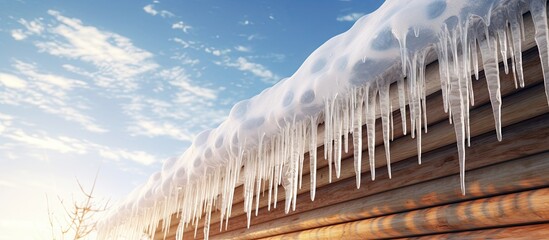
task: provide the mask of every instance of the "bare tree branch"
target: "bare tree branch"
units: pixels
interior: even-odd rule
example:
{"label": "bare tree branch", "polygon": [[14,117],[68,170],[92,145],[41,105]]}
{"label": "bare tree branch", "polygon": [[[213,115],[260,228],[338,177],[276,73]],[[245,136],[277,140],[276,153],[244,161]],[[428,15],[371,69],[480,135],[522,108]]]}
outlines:
{"label": "bare tree branch", "polygon": [[[95,188],[99,172],[99,169],[96,174],[90,190],[87,192],[78,179],[79,178],[75,178],[81,192],[84,197],[82,201],[78,201],[74,200],[74,195],[72,198],[72,205],[69,210],[62,198],[58,196],[59,203],[61,204],[65,213],[64,224],[63,224],[56,218],[61,240],[70,239],[82,239],[92,233],[96,229],[95,214],[104,211],[108,208],[109,203],[108,199],[103,205],[95,200],[94,195]],[[56,234],[56,229],[54,221],[54,215],[49,206],[49,200],[46,194],[47,207],[48,211],[48,216],[52,230],[52,240],[57,239]],[[70,234],[71,238],[67,238]]]}

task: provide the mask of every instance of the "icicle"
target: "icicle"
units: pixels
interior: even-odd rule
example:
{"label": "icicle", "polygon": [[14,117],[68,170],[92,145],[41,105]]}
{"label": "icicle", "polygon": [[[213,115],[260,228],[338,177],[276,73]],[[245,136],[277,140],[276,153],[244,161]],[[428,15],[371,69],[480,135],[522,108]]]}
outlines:
{"label": "icicle", "polygon": [[277,188],[279,184],[274,184],[276,177],[277,173],[276,169],[278,168],[276,159],[275,154],[275,144],[276,138],[272,136],[270,143],[271,150],[270,151],[270,155],[268,156],[270,168],[269,188],[268,195],[268,202],[267,207],[268,205],[268,211],[272,210],[271,209],[271,203],[273,188]]}
{"label": "icicle", "polygon": [[367,131],[368,145],[369,161],[371,177],[372,180],[375,180],[375,124],[376,118],[375,114],[376,110],[375,111],[376,99],[376,92],[372,90],[371,91],[367,85],[365,92],[366,110],[366,121]]}
{"label": "icicle", "polygon": [[498,141],[501,141],[502,137],[501,130],[501,100],[500,85],[499,72],[497,52],[497,43],[495,37],[487,35],[485,40],[480,42],[481,55],[482,55],[485,77],[487,82],[489,94],[493,112],[495,122],[497,137]]}
{"label": "icicle", "polygon": [[390,102],[389,107],[390,111],[389,109],[390,114],[389,116],[390,128],[390,132],[391,138],[390,136],[390,141],[394,141],[394,121],[393,110],[393,106],[392,102]]}
{"label": "icicle", "polygon": [[334,165],[334,169],[336,174],[336,178],[339,178],[338,173],[340,170],[340,162],[338,156],[340,156],[341,148],[341,139],[342,137],[340,129],[342,129],[341,112],[339,101],[334,101],[332,106],[333,116],[332,122],[333,130],[332,128],[333,134],[332,133],[333,139],[333,153],[332,162]]}
{"label": "icicle", "polygon": [[[351,98],[347,97],[343,102],[342,107],[343,105],[343,124],[343,128],[342,132],[344,139],[343,144],[344,142],[344,149],[345,153],[348,153],[349,145],[349,132],[350,125],[352,125],[349,114],[350,114],[351,109],[353,108]],[[341,155],[341,154],[342,153],[338,154]]]}
{"label": "icicle", "polygon": [[391,170],[390,151],[390,143],[389,139],[390,131],[390,120],[389,120],[391,112],[390,109],[390,99],[389,90],[390,85],[387,83],[378,83],[379,94],[380,110],[382,122],[383,138],[385,150],[389,178],[392,178]]}
{"label": "icicle", "polygon": [[317,162],[317,137],[318,117],[310,117],[310,121],[311,135],[309,147],[310,167],[310,191],[311,201],[314,201],[315,197],[316,189],[316,184]]}
{"label": "icicle", "polygon": [[516,72],[516,78],[518,78],[519,86],[524,88],[524,75],[522,65],[522,51],[521,47],[522,43],[522,38],[521,33],[523,32],[522,25],[522,14],[519,10],[517,12],[518,6],[515,8],[509,8],[508,11],[509,18],[512,43],[512,47],[513,49],[512,53],[512,57],[514,64],[513,66]]}
{"label": "icicle", "polygon": [[539,54],[543,73],[545,88],[546,97],[549,105],[549,46],[548,48],[549,41],[547,21],[546,5],[546,1],[542,0],[532,0],[530,4],[530,9],[532,16],[535,28],[535,40],[538,47]]}
{"label": "icicle", "polygon": [[358,89],[354,95],[355,101],[356,106],[352,107],[356,109],[353,116],[353,137],[354,159],[354,166],[356,178],[357,189],[361,188],[360,187],[361,178],[362,142],[362,130],[363,102],[364,104],[363,97],[363,89]]}
{"label": "icicle", "polygon": [[497,39],[499,40],[500,52],[502,57],[502,61],[504,65],[504,70],[505,74],[509,74],[509,68],[507,58],[507,39],[506,28],[502,28],[497,30]]}
{"label": "icicle", "polygon": [[406,96],[405,89],[404,78],[399,78],[397,81],[398,94],[399,100],[399,106],[401,117],[403,135],[407,135],[407,131],[406,108]]}
{"label": "icicle", "polygon": [[[290,142],[295,145],[291,147],[293,148],[292,154],[292,158],[291,158],[293,165],[294,163],[293,169],[293,173],[292,177],[293,182],[292,201],[292,211],[295,211],[296,207],[297,198],[298,186],[299,162],[297,159],[301,157],[301,153],[299,152],[299,148],[296,148],[300,142],[300,140],[298,137],[298,132],[296,128],[295,130],[295,134],[293,138],[295,140]],[[295,115],[294,118],[294,125],[292,126],[295,126]]]}
{"label": "icicle", "polygon": [[470,48],[472,55],[472,62],[474,70],[475,79],[478,80],[479,78],[479,69],[478,56],[478,48],[477,44],[476,39],[473,39],[471,45],[472,45]]}

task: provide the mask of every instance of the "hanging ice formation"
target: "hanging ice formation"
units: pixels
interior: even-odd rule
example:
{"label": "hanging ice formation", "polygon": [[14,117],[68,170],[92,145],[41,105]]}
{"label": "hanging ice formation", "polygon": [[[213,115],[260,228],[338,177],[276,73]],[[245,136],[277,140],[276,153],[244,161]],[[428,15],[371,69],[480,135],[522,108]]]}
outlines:
{"label": "hanging ice formation", "polygon": [[[329,40],[310,55],[295,74],[250,99],[239,102],[233,107],[227,120],[218,127],[199,134],[191,146],[181,157],[167,160],[160,171],[152,175],[147,183],[136,190],[104,219],[98,223],[99,239],[116,239],[119,235],[136,240],[142,232],[154,234],[157,227],[168,233],[172,214],[176,214],[179,222],[176,237],[180,240],[186,226],[196,226],[204,218],[204,237],[208,237],[212,211],[220,211],[220,228],[226,227],[231,213],[235,187],[243,184],[244,208],[249,220],[253,213],[257,214],[260,197],[268,197],[268,208],[276,207],[279,194],[285,194],[285,211],[295,210],[298,190],[306,179],[302,179],[305,152],[309,152],[310,172],[310,196],[313,201],[315,194],[317,161],[328,161],[330,179],[340,176],[342,153],[349,150],[349,140],[353,143],[355,172],[359,188],[361,172],[369,170],[373,180],[375,176],[375,160],[375,124],[377,117],[381,119],[387,166],[390,174],[390,141],[393,128],[392,105],[389,84],[396,83],[398,91],[398,108],[401,112],[404,134],[408,132],[417,139],[418,159],[421,164],[421,130],[427,131],[426,114],[425,66],[438,58],[443,105],[455,129],[459,159],[462,192],[464,193],[465,148],[470,138],[469,121],[469,108],[474,102],[472,87],[472,75],[478,78],[480,68],[484,69],[498,138],[501,139],[501,100],[498,62],[511,58],[511,72],[520,86],[524,86],[521,53],[521,42],[524,37],[523,14],[530,11],[535,25],[535,40],[539,50],[545,81],[546,92],[549,100],[549,63],[546,0],[387,0],[377,11],[358,20],[350,30]],[[362,169],[362,126],[366,124],[369,169]],[[324,156],[317,156],[317,143],[324,143]],[[285,193],[277,192],[281,184]],[[317,126],[323,123],[323,134]],[[410,121],[410,129],[406,129],[406,121]],[[408,104],[409,119],[405,118]],[[507,61],[503,62],[508,73]]]}

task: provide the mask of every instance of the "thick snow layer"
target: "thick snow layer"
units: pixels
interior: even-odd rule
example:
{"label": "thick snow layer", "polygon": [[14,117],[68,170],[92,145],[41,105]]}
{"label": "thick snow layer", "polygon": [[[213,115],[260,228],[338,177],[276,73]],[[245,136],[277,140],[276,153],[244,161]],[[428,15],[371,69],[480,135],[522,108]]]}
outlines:
{"label": "thick snow layer", "polygon": [[[295,210],[297,192],[302,183],[304,153],[310,152],[311,200],[315,197],[317,157],[329,161],[330,177],[340,175],[342,151],[348,151],[348,137],[351,132],[357,181],[359,188],[362,159],[362,127],[366,124],[369,161],[371,176],[375,179],[375,120],[381,117],[387,165],[390,174],[390,139],[393,127],[392,111],[399,107],[403,122],[411,121],[411,129],[402,129],[418,139],[418,159],[421,164],[421,131],[426,130],[425,79],[425,65],[438,59],[444,108],[455,128],[459,153],[462,190],[464,194],[465,147],[469,137],[469,106],[473,104],[472,79],[478,75],[479,65],[484,69],[494,114],[497,135],[501,140],[501,98],[499,90],[499,60],[512,59],[511,72],[520,86],[524,85],[521,55],[521,41],[524,37],[523,13],[530,11],[534,20],[536,33],[535,37],[540,53],[545,78],[549,77],[548,32],[547,34],[546,0],[388,0],[375,12],[360,19],[346,32],[334,37],[314,51],[294,74],[256,96],[238,103],[232,109],[228,118],[219,127],[200,133],[186,152],[178,158],[167,159],[160,171],[152,175],[147,183],[134,191],[130,196],[98,224],[101,238],[108,239],[123,235],[135,240],[143,232],[154,234],[156,227],[169,228],[171,215],[177,212],[180,218],[177,238],[181,237],[184,226],[195,225],[205,216],[205,236],[208,236],[211,213],[214,208],[221,212],[221,229],[230,217],[235,185],[244,184],[244,204],[249,220],[254,208],[257,215],[260,193],[265,192],[270,206],[276,207],[279,184],[285,188],[285,211]],[[388,86],[395,82],[398,87],[399,106],[392,106]],[[317,138],[324,143],[324,156],[316,156]],[[318,136],[318,123],[324,123],[324,136]],[[410,118],[406,120],[405,105],[409,105]],[[156,225],[163,219],[163,226]],[[505,63],[505,72],[510,70]]]}

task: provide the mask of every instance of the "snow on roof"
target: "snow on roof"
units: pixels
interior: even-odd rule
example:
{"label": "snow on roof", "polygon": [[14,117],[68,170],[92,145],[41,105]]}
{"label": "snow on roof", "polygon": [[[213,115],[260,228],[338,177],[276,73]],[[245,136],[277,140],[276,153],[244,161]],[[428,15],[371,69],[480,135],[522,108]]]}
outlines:
{"label": "snow on roof", "polygon": [[[230,218],[234,190],[243,175],[246,211],[249,219],[258,202],[253,202],[253,196],[268,191],[269,205],[276,207],[278,185],[285,186],[286,212],[296,207],[297,188],[301,185],[304,153],[309,152],[311,167],[311,199],[314,200],[316,180],[317,138],[323,138],[324,158],[328,160],[330,171],[333,163],[336,177],[341,173],[341,151],[348,151],[348,135],[352,133],[357,188],[360,183],[363,123],[367,126],[368,152],[372,179],[375,178],[374,142],[376,117],[381,117],[387,164],[390,174],[390,133],[392,125],[389,84],[397,82],[400,111],[406,116],[405,104],[409,105],[411,128],[409,132],[421,142],[421,128],[426,128],[425,83],[425,65],[438,59],[444,108],[449,114],[455,128],[459,155],[462,190],[464,194],[465,145],[469,136],[469,113],[472,73],[477,76],[480,63],[485,71],[498,135],[501,139],[501,97],[499,91],[499,60],[511,57],[513,74],[522,87],[524,83],[521,56],[521,40],[523,36],[522,14],[531,10],[536,30],[536,42],[540,50],[547,91],[549,72],[546,0],[465,0],[461,1],[439,0],[388,0],[376,11],[359,19],[350,30],[329,40],[313,52],[294,74],[250,99],[239,102],[232,109],[227,119],[217,128],[201,132],[182,156],[167,160],[160,171],[152,175],[146,184],[136,189],[98,225],[100,239],[106,239],[124,236],[135,239],[143,232],[154,233],[160,220],[164,220],[164,229],[169,228],[172,214],[179,212],[181,220],[178,230],[178,238],[183,232],[183,228],[189,224],[196,225],[204,213],[208,232],[212,209],[221,211],[221,225]],[[318,124],[324,122],[324,136],[318,136]],[[418,142],[418,155],[420,160],[422,143]],[[262,181],[267,181],[266,189],[262,189]],[[482,56],[482,62],[478,62],[478,55]],[[407,132],[405,123],[403,133]]]}

